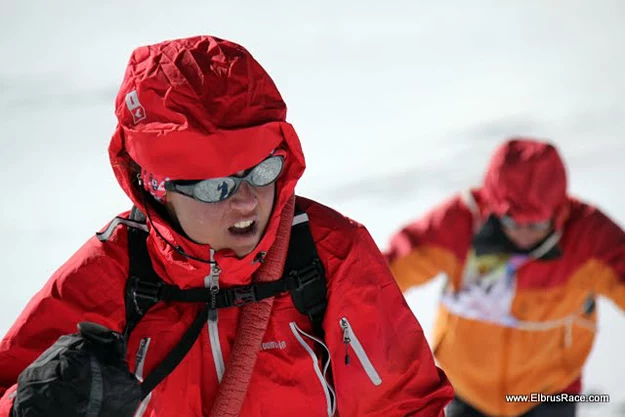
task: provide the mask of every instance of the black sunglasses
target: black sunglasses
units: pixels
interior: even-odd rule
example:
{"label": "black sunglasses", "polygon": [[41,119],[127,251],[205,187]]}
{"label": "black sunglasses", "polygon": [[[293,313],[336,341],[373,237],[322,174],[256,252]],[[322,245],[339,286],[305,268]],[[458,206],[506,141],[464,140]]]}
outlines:
{"label": "black sunglasses", "polygon": [[164,185],[165,190],[179,193],[205,203],[215,203],[223,201],[235,194],[242,182],[246,182],[254,187],[265,187],[275,182],[282,172],[284,165],[284,158],[281,156],[271,156],[252,168],[246,171],[242,177],[232,176],[199,180],[182,180],[166,181]]}

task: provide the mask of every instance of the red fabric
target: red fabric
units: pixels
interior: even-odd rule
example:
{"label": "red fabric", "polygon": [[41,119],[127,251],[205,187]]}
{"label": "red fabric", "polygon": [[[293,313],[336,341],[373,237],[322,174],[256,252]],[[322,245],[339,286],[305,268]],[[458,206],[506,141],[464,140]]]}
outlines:
{"label": "red fabric", "polygon": [[453,196],[431,209],[424,217],[409,223],[392,235],[387,250],[384,254],[389,264],[402,257],[406,256],[417,247],[424,245],[439,246],[451,251],[461,263],[466,257],[467,249],[471,244],[473,236],[473,223],[474,219],[472,214],[457,196]]}
{"label": "red fabric", "polygon": [[531,139],[521,138],[515,138],[506,142],[497,149],[491,159],[486,173],[482,190],[487,211],[499,217],[506,215],[513,217],[517,222],[524,223],[537,222],[549,219],[555,219],[558,227],[561,227],[567,210],[567,181],[565,167],[556,149],[551,144]]}
{"label": "red fabric", "polygon": [[[3,396],[0,397],[0,416],[9,416],[13,405],[13,400],[12,398],[17,388],[17,384],[14,385],[7,389]],[[6,387],[0,387],[0,394],[2,391]]]}
{"label": "red fabric", "polygon": [[[256,249],[240,260],[229,250],[216,251],[215,259],[221,270],[220,287],[249,284],[260,265],[254,260],[260,251],[268,252],[276,244],[281,215],[294,195],[294,189],[306,166],[300,143],[292,126],[284,121],[285,107],[271,79],[242,47],[215,38],[199,37],[140,48],[133,53],[117,102],[118,125],[108,150],[117,180],[135,204],[150,214],[148,249],[155,270],[164,280],[184,288],[203,287],[210,265],[181,255],[171,244],[198,258],[208,258],[211,247],[188,241],[143,201],[136,183],[136,163],[149,172],[174,178],[207,178],[228,175],[256,164],[277,147],[285,151],[285,169],[276,183],[276,197],[272,217]],[[325,339],[332,361],[331,372],[341,416],[408,416],[439,417],[454,393],[444,373],[437,368],[421,328],[396,285],[374,241],[364,227],[315,202],[299,198],[298,205],[307,212],[321,262],[327,274],[328,304],[324,325]],[[0,344],[0,395],[14,384],[20,372],[61,335],[74,332],[78,321],[90,320],[119,331],[124,325],[124,291],[128,272],[127,231],[120,225],[105,243],[92,238],[57,271],[26,308]],[[288,293],[275,299],[259,346],[257,338],[251,341],[258,354],[241,408],[240,416],[327,416],[330,405],[317,369],[322,347],[299,332],[312,333],[310,320],[296,310]],[[179,366],[153,391],[145,416],[209,416],[215,403],[219,387],[213,351],[216,345],[205,330]],[[152,309],[135,328],[128,342],[128,362],[133,371],[136,367],[136,354],[143,339],[151,340],[145,357],[144,376],[149,374],[176,345],[202,306],[184,303],[166,303]],[[240,308],[219,310],[219,342],[226,367],[237,363],[237,328],[250,324]],[[344,363],[345,346],[339,321],[348,318],[356,335],[383,382],[376,387],[353,352],[350,365]],[[1,411],[12,401],[5,396],[0,399]],[[134,90],[129,100],[134,113],[129,112],[125,97]]]}

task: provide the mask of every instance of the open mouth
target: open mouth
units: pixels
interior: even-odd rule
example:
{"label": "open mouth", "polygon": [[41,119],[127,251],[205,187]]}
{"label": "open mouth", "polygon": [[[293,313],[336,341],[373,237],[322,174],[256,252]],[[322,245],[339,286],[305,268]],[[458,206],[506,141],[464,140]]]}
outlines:
{"label": "open mouth", "polygon": [[237,223],[227,229],[233,234],[238,235],[247,235],[255,233],[257,224],[255,220],[248,220],[242,221]]}

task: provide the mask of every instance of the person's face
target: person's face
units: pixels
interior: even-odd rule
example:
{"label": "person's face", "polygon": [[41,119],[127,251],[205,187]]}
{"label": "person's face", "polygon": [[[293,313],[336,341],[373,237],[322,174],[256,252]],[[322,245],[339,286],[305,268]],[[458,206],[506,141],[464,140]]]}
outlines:
{"label": "person's face", "polygon": [[501,220],[502,229],[507,238],[519,248],[522,249],[527,249],[531,248],[550,234],[552,230],[552,222],[548,220],[534,223],[524,224],[517,223],[512,219],[504,217]]}
{"label": "person's face", "polygon": [[[237,257],[241,258],[249,254],[259,243],[271,216],[273,207],[275,192],[275,183],[262,187],[255,187],[246,182],[242,182],[235,194],[225,200],[215,203],[205,203],[179,193],[171,191],[167,192],[166,205],[169,213],[179,224],[188,237],[197,243],[210,245],[214,250],[231,249]],[[243,176],[246,171],[241,171],[234,176]]]}

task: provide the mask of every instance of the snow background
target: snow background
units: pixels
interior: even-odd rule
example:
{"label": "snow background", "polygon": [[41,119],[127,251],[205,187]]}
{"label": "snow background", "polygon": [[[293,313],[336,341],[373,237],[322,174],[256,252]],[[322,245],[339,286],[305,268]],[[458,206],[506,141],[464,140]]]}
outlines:
{"label": "snow background", "polygon": [[[28,300],[76,249],[129,203],[112,175],[106,151],[114,126],[113,101],[131,50],[138,45],[198,34],[212,34],[244,44],[272,75],[289,107],[289,118],[300,134],[309,167],[297,190],[365,224],[382,248],[391,233],[453,192],[479,183],[491,151],[506,136],[523,133],[552,139],[559,147],[569,167],[570,192],[598,205],[621,225],[625,225],[625,195],[623,191],[625,142],[625,3],[619,0],[423,1],[320,0],[313,2],[243,0],[239,2],[145,0],[94,2],[71,0],[0,0],[0,177],[3,181],[0,223],[0,335],[4,335]],[[600,332],[585,371],[585,389],[613,396],[610,404],[582,405],[580,416],[625,416],[624,316],[610,301],[601,301]],[[429,336],[441,282],[437,280],[408,294],[411,306]]]}

